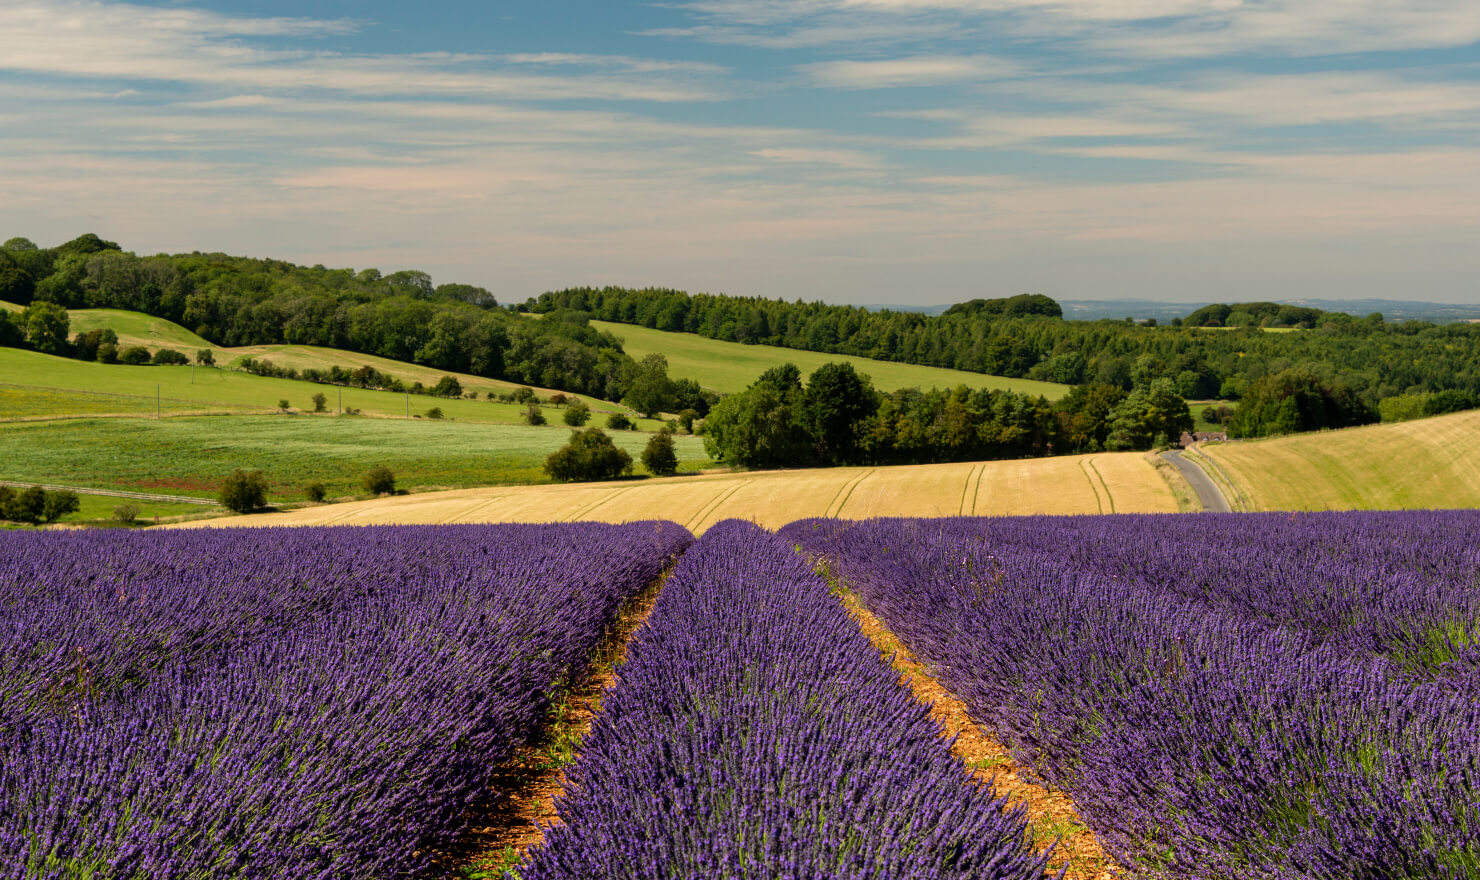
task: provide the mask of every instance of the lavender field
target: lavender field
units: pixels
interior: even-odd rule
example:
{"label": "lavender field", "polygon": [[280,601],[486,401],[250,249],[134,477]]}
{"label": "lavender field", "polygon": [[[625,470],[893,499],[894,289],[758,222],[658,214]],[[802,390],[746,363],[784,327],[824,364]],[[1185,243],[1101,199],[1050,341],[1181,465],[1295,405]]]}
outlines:
{"label": "lavender field", "polygon": [[897,634],[1029,766],[1074,797],[1082,814],[1120,861],[1152,876],[1208,878],[1480,878],[1480,539],[1480,511],[1339,514],[839,521],[814,519],[787,526],[781,536],[822,562]]}
{"label": "lavender field", "polygon": [[596,878],[942,878],[1032,878],[1044,876],[1044,860],[1027,846],[1021,812],[1007,810],[990,788],[973,785],[966,768],[950,756],[937,728],[806,562],[772,534],[733,519],[713,527],[680,562],[637,640],[571,777],[574,792],[560,804],[565,824],[553,830],[519,875],[525,880]]}
{"label": "lavender field", "polygon": [[1334,878],[1480,878],[1480,540],[1480,511],[1346,514],[807,520],[772,534],[742,521],[718,524],[700,541],[671,523],[225,530],[202,532],[15,532],[0,534],[0,879],[434,878],[433,860],[465,834],[470,808],[490,798],[498,764],[541,732],[555,692],[587,663],[621,607],[678,560],[567,773],[557,824],[517,867],[519,880],[745,878],[1035,878],[1053,875],[1027,828],[1028,815],[973,780],[929,716],[830,590],[850,588],[1025,766],[1069,794],[1107,849],[1136,875],[1183,880]]}
{"label": "lavender field", "polygon": [[538,729],[554,687],[586,660],[621,604],[651,582],[693,539],[672,524],[641,523],[624,526],[595,525],[273,530],[234,530],[215,533],[5,533],[0,541],[0,878],[382,878],[419,876],[428,868],[429,850],[457,838],[465,807],[483,789],[499,760]]}

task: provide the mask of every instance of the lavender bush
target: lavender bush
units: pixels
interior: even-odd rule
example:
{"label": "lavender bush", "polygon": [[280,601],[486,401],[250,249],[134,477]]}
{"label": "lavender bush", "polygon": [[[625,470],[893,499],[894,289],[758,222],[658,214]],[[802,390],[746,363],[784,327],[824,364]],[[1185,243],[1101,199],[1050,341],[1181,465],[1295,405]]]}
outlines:
{"label": "lavender bush", "polygon": [[1156,876],[1211,878],[1480,878],[1480,704],[1475,645],[1480,618],[1480,512],[955,520],[803,521],[783,530],[783,537],[825,561],[1030,767],[1074,795],[1084,817],[1119,858]]}
{"label": "lavender bush", "polygon": [[539,725],[555,684],[584,662],[618,609],[693,540],[671,523],[596,525],[201,531],[189,533],[13,533],[0,535],[0,878],[385,878],[414,876],[428,867],[428,848],[446,844],[460,832],[464,809],[485,789],[494,766]]}
{"label": "lavender bush", "polygon": [[1026,878],[1043,876],[1044,858],[1033,854],[1024,839],[1024,820],[950,757],[939,730],[805,562],[775,537],[745,522],[729,521],[715,526],[681,561],[636,641],[570,776],[573,786],[558,804],[564,824],[552,830],[519,873],[526,880],[644,878]]}

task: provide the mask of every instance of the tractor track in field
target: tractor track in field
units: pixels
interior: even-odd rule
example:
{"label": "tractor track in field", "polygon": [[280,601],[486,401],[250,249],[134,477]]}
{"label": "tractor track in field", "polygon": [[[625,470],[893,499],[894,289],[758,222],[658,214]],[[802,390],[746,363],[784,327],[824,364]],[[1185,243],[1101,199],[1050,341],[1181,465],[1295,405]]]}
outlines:
{"label": "tractor track in field", "polygon": [[454,880],[504,877],[504,871],[522,862],[528,850],[542,841],[546,828],[559,823],[555,802],[564,789],[564,768],[573,762],[579,746],[599,714],[603,696],[617,681],[616,669],[624,660],[633,636],[651,614],[662,587],[671,572],[671,568],[623,606],[585,668],[562,699],[551,708],[550,722],[538,740],[519,748],[500,766],[492,787],[496,797],[469,817],[469,830],[457,846],[437,858],[433,876]]}
{"label": "tractor track in field", "polygon": [[1111,880],[1131,876],[1103,850],[1094,832],[1083,824],[1071,799],[1064,792],[1038,785],[1027,778],[1027,769],[1012,759],[1007,749],[972,719],[965,704],[941,685],[899,639],[850,590],[841,590],[841,600],[863,632],[907,682],[917,700],[931,707],[931,715],[942,727],[944,737],[953,738],[952,754],[969,767],[978,781],[993,784],[999,796],[1006,795],[1011,806],[1024,806],[1032,844],[1039,853],[1058,842],[1049,861],[1054,874],[1067,863],[1066,880]]}

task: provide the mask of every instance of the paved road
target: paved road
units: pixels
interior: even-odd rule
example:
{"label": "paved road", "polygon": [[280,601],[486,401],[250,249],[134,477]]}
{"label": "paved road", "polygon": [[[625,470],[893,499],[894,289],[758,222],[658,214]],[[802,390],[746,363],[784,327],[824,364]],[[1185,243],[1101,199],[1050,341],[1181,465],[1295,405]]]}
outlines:
{"label": "paved road", "polygon": [[1216,485],[1198,465],[1182,456],[1180,450],[1168,450],[1160,455],[1165,459],[1171,462],[1187,480],[1197,494],[1205,512],[1226,513],[1231,511],[1229,504]]}
{"label": "paved road", "polygon": [[0,486],[27,488],[37,484],[47,491],[67,490],[80,494],[96,495],[131,499],[206,505],[220,505],[217,500],[205,498],[171,495],[131,492],[127,491],[52,485],[0,480]]}

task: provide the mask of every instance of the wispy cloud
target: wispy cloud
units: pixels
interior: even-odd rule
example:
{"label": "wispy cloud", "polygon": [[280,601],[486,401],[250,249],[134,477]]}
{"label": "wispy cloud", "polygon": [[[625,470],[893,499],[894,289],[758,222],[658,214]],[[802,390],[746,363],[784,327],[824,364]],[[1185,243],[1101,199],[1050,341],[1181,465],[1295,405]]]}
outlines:
{"label": "wispy cloud", "polygon": [[799,68],[811,81],[820,86],[850,89],[866,89],[908,86],[928,86],[952,83],[976,82],[1013,76],[1022,71],[1020,65],[1005,59],[979,56],[914,56],[870,61],[841,60],[812,63]]}
{"label": "wispy cloud", "polygon": [[[226,38],[254,36],[310,37],[343,32],[353,26],[345,22],[227,17],[198,11],[95,2],[24,2],[0,6],[0,70],[113,80],[173,82],[248,90],[334,91],[372,95],[434,95],[536,100],[590,99],[665,102],[709,101],[721,98],[721,92],[701,79],[720,70],[712,66],[571,55],[497,57],[443,53],[384,55],[350,55],[307,48],[265,48]],[[529,74],[518,69],[532,65],[577,65],[620,69],[573,75]]]}

